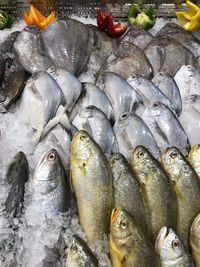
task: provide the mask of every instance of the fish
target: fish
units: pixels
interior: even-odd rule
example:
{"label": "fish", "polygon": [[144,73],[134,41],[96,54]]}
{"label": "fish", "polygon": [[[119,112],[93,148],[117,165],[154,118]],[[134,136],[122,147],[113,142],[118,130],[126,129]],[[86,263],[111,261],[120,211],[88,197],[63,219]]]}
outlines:
{"label": "fish", "polygon": [[144,121],[149,128],[157,143],[162,153],[167,147],[171,146],[175,146],[179,148],[184,155],[187,155],[189,150],[190,150],[190,143],[188,137],[186,133],[175,114],[165,105],[159,102],[154,102],[153,104],[148,106],[145,110],[144,112],[137,113]]}
{"label": "fish", "polygon": [[130,42],[124,41],[117,47],[116,47],[113,53],[114,55],[115,56],[111,55],[113,59],[111,61],[108,57],[107,63],[103,64],[99,76],[101,76],[101,73],[108,72],[113,72],[119,75],[126,80],[129,76],[139,74],[137,75],[142,75],[147,78],[153,78],[153,69],[148,59],[144,53],[140,48]]}
{"label": "fish", "polygon": [[100,88],[104,91],[112,106],[114,111],[114,119],[115,121],[120,118],[120,116],[126,112],[129,112],[134,111],[144,104],[142,99],[140,95],[121,77],[117,74],[112,72],[108,72],[104,73],[99,81],[100,85]]}
{"label": "fish", "polygon": [[200,233],[200,214],[198,214],[195,218],[193,222],[192,223],[190,230],[190,243],[192,255],[195,262],[195,266],[198,267],[200,266]]}
{"label": "fish", "polygon": [[74,235],[73,238],[72,244],[70,247],[69,252],[67,258],[67,265],[65,266],[74,267],[98,267],[99,265],[97,257],[94,255],[92,251],[84,241],[78,235]]}
{"label": "fish", "polygon": [[38,136],[40,136],[44,128],[51,119],[55,116],[60,105],[65,105],[65,98],[60,88],[56,82],[51,76],[51,75],[46,72],[41,71],[33,75],[29,78],[22,94],[21,101],[19,109],[19,116],[33,128],[37,131]]}
{"label": "fish", "polygon": [[63,93],[65,97],[66,102],[65,106],[68,111],[70,111],[73,107],[76,101],[81,93],[81,90],[82,86],[80,81],[73,75],[65,69],[59,68],[57,68],[54,66],[47,70],[47,71],[56,81]]}
{"label": "fish", "polygon": [[82,109],[71,123],[79,130],[85,130],[101,148],[105,155],[108,157],[110,156],[112,152],[118,152],[118,145],[112,126],[111,126],[109,121],[105,114],[99,109],[96,107],[91,105]]}
{"label": "fish", "polygon": [[138,225],[133,216],[132,216],[125,211],[121,209],[113,209],[111,216],[110,223],[110,238],[109,238],[111,258],[113,267],[125,267],[140,266],[147,267],[152,266],[157,267],[161,265],[158,259],[152,244],[143,231],[140,227],[140,223]]}
{"label": "fish", "polygon": [[19,63],[23,68],[23,69],[32,74],[37,72],[40,71],[45,71],[53,65],[54,65],[51,61],[43,51],[41,41],[41,33],[39,29],[35,26],[27,26],[20,32],[15,41],[13,47],[13,52],[16,58]]}
{"label": "fish", "polygon": [[8,196],[5,202],[5,210],[8,215],[12,218],[19,218],[22,216],[22,212],[24,204],[23,205],[24,200],[25,186],[29,178],[29,167],[27,159],[25,154],[21,151],[14,156],[14,157],[8,167],[6,174],[6,181],[10,187],[9,191]]}
{"label": "fish", "polygon": [[128,162],[122,154],[117,153],[110,156],[109,162],[111,169],[113,178],[114,194],[115,204],[115,208],[122,209],[132,215],[137,223],[140,224],[141,228],[147,233],[149,232],[148,227],[148,217],[146,216],[147,212],[147,204],[143,196],[142,191],[134,173],[133,173]]}
{"label": "fish", "polygon": [[195,57],[198,57],[198,47],[200,43],[200,42],[193,34],[188,31],[187,31],[182,27],[177,24],[178,23],[168,22],[156,35],[156,37],[163,36],[168,36],[173,39],[179,42],[193,53]]}
{"label": "fish", "polygon": [[83,83],[81,93],[74,106],[68,114],[70,121],[73,121],[74,119],[82,109],[90,105],[92,105],[103,111],[112,124],[114,120],[114,111],[109,100],[106,95],[99,87],[92,83]]}
{"label": "fish", "polygon": [[179,70],[182,65],[188,65],[188,64],[198,68],[198,61],[191,52],[177,41],[167,36],[157,36],[159,37],[154,37],[154,38],[148,45],[145,49],[144,52],[145,53],[153,68],[153,72],[155,76],[158,72],[159,72],[163,71],[172,76],[174,76],[178,70]]}
{"label": "fish", "polygon": [[157,75],[156,74],[152,80],[152,81],[167,97],[171,103],[176,112],[177,116],[180,116],[182,109],[182,101],[180,92],[178,87],[173,77],[163,72],[159,72]]}
{"label": "fish", "polygon": [[119,152],[123,154],[127,159],[129,159],[133,149],[134,149],[139,145],[143,145],[149,149],[155,156],[156,158],[160,158],[161,154],[161,153],[156,141],[151,132],[147,126],[141,118],[133,113],[129,112],[128,114],[128,112],[121,115],[121,116],[116,122],[113,127],[115,135],[117,139],[119,148]]}
{"label": "fish", "polygon": [[130,76],[127,80],[127,81],[133,88],[133,89],[139,93],[143,100],[146,105],[152,104],[155,102],[160,102],[166,105],[167,106],[175,113],[175,110],[167,96],[150,80],[140,75],[133,75],[135,76]]}
{"label": "fish", "polygon": [[194,267],[194,265],[191,256],[187,250],[184,246],[181,240],[174,230],[173,229],[169,227],[163,226],[160,231],[156,240],[155,247],[156,250],[160,257],[161,263],[163,267],[175,267],[173,266],[180,267]]}
{"label": "fish", "polygon": [[197,144],[193,146],[190,151],[188,156],[188,160],[196,172],[200,179],[200,165],[199,163],[200,159],[199,161],[200,153],[200,145],[198,144]]}
{"label": "fish", "polygon": [[21,95],[24,89],[26,84],[27,78],[26,72],[22,70],[18,70],[20,71],[14,71],[10,73],[8,81],[4,83],[4,89],[2,90],[2,94],[4,98],[0,102],[0,113],[2,113],[7,112],[11,105],[16,102]]}
{"label": "fish", "polygon": [[174,77],[175,80],[179,88],[182,100],[184,101],[186,99],[191,95],[200,95],[200,91],[199,87],[200,81],[200,74],[199,70],[195,68],[191,65],[184,65],[179,68]]}
{"label": "fish", "polygon": [[146,200],[148,207],[149,218],[149,222],[151,226],[151,238],[154,243],[157,236],[162,226],[167,225],[175,229],[177,224],[177,206],[176,202],[175,195],[171,187],[170,181],[168,177],[158,161],[154,157],[144,146],[137,146],[131,155],[131,166],[142,189],[143,194]]}
{"label": "fish", "polygon": [[[33,217],[35,212],[39,213],[41,217],[50,216],[54,216],[60,213],[67,212],[69,208],[69,182],[67,179],[62,162],[58,153],[55,149],[51,149],[43,155],[39,161],[34,172],[32,179],[29,180],[27,192],[31,197],[30,203],[28,203],[26,207],[25,214],[26,218],[34,218]],[[30,223],[28,220],[28,224],[33,223],[30,219]],[[36,210],[39,206],[41,210]],[[33,219],[37,221],[37,216]]]}
{"label": "fish", "polygon": [[200,211],[200,181],[196,173],[190,164],[180,151],[175,147],[171,147],[166,149],[166,150],[163,154],[161,159],[161,163],[163,167],[167,173],[173,187],[174,191],[176,195],[177,203],[177,233],[187,249],[189,246],[189,232],[192,222],[197,215]]}
{"label": "fish", "polygon": [[[90,55],[93,49],[94,39],[94,35],[92,30],[84,24],[78,21],[73,19],[68,18],[64,20],[57,20],[50,25],[46,30],[42,31],[41,36],[43,46],[45,51],[54,64],[58,67],[67,69],[71,74],[79,75],[84,68],[89,59],[89,55]],[[60,40],[56,43],[55,40]]]}
{"label": "fish", "polygon": [[70,153],[71,175],[71,186],[76,195],[80,224],[89,242],[93,244],[99,240],[103,240],[103,235],[108,235],[109,227],[109,222],[110,216],[114,203],[113,189],[112,176],[108,161],[99,146],[89,135],[86,131],[81,130],[76,133],[72,140]]}
{"label": "fish", "polygon": [[147,31],[140,27],[132,26],[132,27],[130,26],[124,34],[119,38],[116,41],[117,44],[124,42],[128,42],[133,44],[137,46],[142,50],[144,50],[147,45],[153,40],[153,36]]}

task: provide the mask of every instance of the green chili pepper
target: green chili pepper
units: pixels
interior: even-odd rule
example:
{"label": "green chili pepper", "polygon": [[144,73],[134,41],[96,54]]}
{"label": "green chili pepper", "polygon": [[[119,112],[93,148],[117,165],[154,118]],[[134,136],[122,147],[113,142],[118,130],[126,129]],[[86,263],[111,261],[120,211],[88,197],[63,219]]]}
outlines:
{"label": "green chili pepper", "polygon": [[5,29],[3,28],[8,28],[10,27],[12,23],[12,19],[11,17],[6,11],[0,10],[0,30]]}
{"label": "green chili pepper", "polygon": [[151,28],[155,25],[156,20],[155,13],[154,9],[151,6],[149,9],[145,10],[141,10],[139,6],[132,3],[129,12],[128,17],[128,21],[129,25],[134,26],[138,26],[143,28],[146,30],[150,29]]}

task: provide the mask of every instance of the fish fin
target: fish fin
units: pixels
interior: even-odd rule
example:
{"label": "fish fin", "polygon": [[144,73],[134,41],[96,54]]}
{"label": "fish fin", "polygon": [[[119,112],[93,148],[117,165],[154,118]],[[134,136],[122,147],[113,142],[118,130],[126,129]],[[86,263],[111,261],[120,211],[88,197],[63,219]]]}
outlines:
{"label": "fish fin", "polygon": [[156,121],[155,120],[153,125],[156,130],[158,133],[167,144],[170,145],[168,141],[168,139],[166,135],[161,129]]}
{"label": "fish fin", "polygon": [[71,192],[74,193],[73,185],[72,172],[70,169],[69,180],[70,184]]}
{"label": "fish fin", "polygon": [[157,48],[157,52],[160,58],[160,67],[159,72],[161,70],[163,65],[164,65],[165,59],[166,57],[165,50],[162,46],[158,46]]}

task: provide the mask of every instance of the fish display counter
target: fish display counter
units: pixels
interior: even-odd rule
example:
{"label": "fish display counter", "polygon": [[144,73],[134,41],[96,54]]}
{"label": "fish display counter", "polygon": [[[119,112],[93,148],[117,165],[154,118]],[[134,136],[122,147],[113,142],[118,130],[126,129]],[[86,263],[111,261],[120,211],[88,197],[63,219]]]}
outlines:
{"label": "fish display counter", "polygon": [[52,1],[23,1],[5,0],[0,3],[0,190],[0,267],[144,267],[200,267],[200,43],[199,32],[200,8],[195,1],[150,1],[146,3],[122,1]]}

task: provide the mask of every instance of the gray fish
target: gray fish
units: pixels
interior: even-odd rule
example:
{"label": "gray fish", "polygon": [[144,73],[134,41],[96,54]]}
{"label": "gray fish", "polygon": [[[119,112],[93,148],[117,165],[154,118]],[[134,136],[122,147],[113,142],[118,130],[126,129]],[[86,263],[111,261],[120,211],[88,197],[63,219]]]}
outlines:
{"label": "gray fish", "polygon": [[8,196],[5,203],[5,209],[8,214],[12,217],[21,217],[23,206],[24,195],[25,189],[25,184],[28,180],[29,176],[29,169],[28,162],[24,153],[20,151],[14,157],[8,168],[6,175],[6,179],[7,183],[11,186],[9,192]]}
{"label": "gray fish", "polygon": [[62,91],[65,97],[66,102],[65,107],[66,105],[67,110],[71,110],[71,109],[78,98],[81,92],[81,83],[75,76],[70,73],[65,69],[60,68],[56,68],[55,66],[48,69],[48,73],[54,78]]}
{"label": "gray fish", "polygon": [[128,112],[135,111],[139,106],[143,105],[143,101],[140,95],[122,78],[117,74],[115,73],[110,72],[106,72],[101,78],[100,83],[102,83],[102,90],[104,91],[108,98],[113,108],[116,121],[123,113]]}
{"label": "gray fish", "polygon": [[10,73],[8,81],[4,84],[4,89],[2,92],[2,93],[4,97],[3,101],[0,101],[0,112],[6,112],[13,103],[15,103],[23,91],[27,80],[27,76],[25,71],[21,70],[22,71],[15,71]]}
{"label": "gray fish", "polygon": [[116,122],[113,129],[117,139],[119,147],[119,152],[123,154],[129,160],[132,150],[135,149],[138,145],[142,145],[149,149],[152,154],[157,158],[160,158],[161,154],[160,155],[160,150],[152,134],[147,126],[142,119],[133,113],[124,113]]}
{"label": "gray fish", "polygon": [[173,77],[172,76],[167,74],[168,73],[161,72],[156,74],[152,80],[152,81],[167,97],[170,101],[175,110],[177,115],[179,116],[181,114],[182,106],[182,101],[179,89]]}
{"label": "gray fish", "polygon": [[153,82],[146,78],[140,75],[136,75],[128,78],[127,82],[132,86],[134,90],[138,92],[145,103],[147,105],[152,104],[157,101],[162,103],[168,106],[171,110],[175,112],[174,108],[171,103],[167,97]]}
{"label": "gray fish", "polygon": [[175,23],[169,22],[156,34],[156,37],[160,37],[164,35],[164,36],[168,36],[173,39],[177,41],[183,45],[188,49],[197,57],[198,57],[198,49],[200,42],[193,34],[188,31],[187,31],[182,27]]}
{"label": "gray fish", "polygon": [[44,53],[42,50],[41,41],[41,34],[38,28],[33,26],[26,26],[20,33],[17,37],[14,43],[13,50],[14,48],[14,54],[15,54],[18,61],[22,66],[25,70],[33,74],[34,73],[40,71],[44,71],[46,70],[54,64],[50,61],[50,60]]}
{"label": "gray fish", "polygon": [[82,86],[82,90],[80,95],[73,108],[70,112],[69,115],[70,121],[72,121],[83,108],[87,106],[92,105],[98,108],[103,111],[109,120],[113,121],[114,116],[114,112],[110,102],[109,101],[106,95],[99,87],[94,84],[90,83],[83,83]]}
{"label": "gray fish", "polygon": [[175,146],[179,148],[184,155],[187,155],[189,150],[190,150],[190,144],[187,136],[182,126],[176,117],[173,113],[168,107],[161,103],[157,102],[155,102],[155,103],[151,105],[142,113],[140,115],[151,131],[161,151],[164,151],[167,147],[171,146]]}
{"label": "gray fish", "polygon": [[148,59],[144,53],[140,48],[133,44],[129,42],[123,41],[114,51],[114,59],[110,60],[108,58],[107,64],[102,65],[102,70],[100,70],[100,73],[109,72],[113,72],[121,76],[122,78],[127,79],[129,76],[138,74],[148,78],[152,78],[153,76],[153,70],[151,65]]}
{"label": "gray fish", "polygon": [[58,67],[67,69],[70,73],[78,75],[82,71],[86,64],[93,48],[94,39],[94,35],[92,30],[88,27],[79,21],[68,18],[69,19],[63,20],[58,20],[51,24],[47,29],[42,32],[42,39],[44,48],[48,55],[55,64]]}
{"label": "gray fish", "polygon": [[113,152],[117,152],[118,150],[118,146],[117,141],[112,128],[108,119],[104,113],[101,110],[94,106],[90,105],[82,109],[71,123],[79,130],[85,130],[101,148],[104,153],[107,157]]}
{"label": "gray fish", "polygon": [[72,244],[69,250],[67,258],[67,267],[98,267],[99,265],[98,261],[96,257],[88,246],[79,236],[75,235],[74,234]]}
{"label": "gray fish", "polygon": [[157,238],[155,245],[155,248],[160,257],[162,267],[194,267],[191,256],[186,249],[183,244],[179,237],[173,229],[165,226],[163,226],[160,231]]}
{"label": "gray fish", "polygon": [[139,47],[140,49],[144,50],[147,45],[152,41],[153,37],[149,32],[145,30],[140,27],[133,26],[128,28],[124,35],[118,39],[117,40],[117,44],[126,41],[131,43]]}
{"label": "gray fish", "polygon": [[179,70],[182,65],[188,65],[188,64],[199,68],[198,65],[198,61],[191,52],[177,41],[167,36],[161,36],[163,37],[158,36],[153,39],[145,49],[144,51],[153,68],[154,75],[158,74],[157,73],[162,71],[167,73],[172,76],[174,76],[178,70]]}

